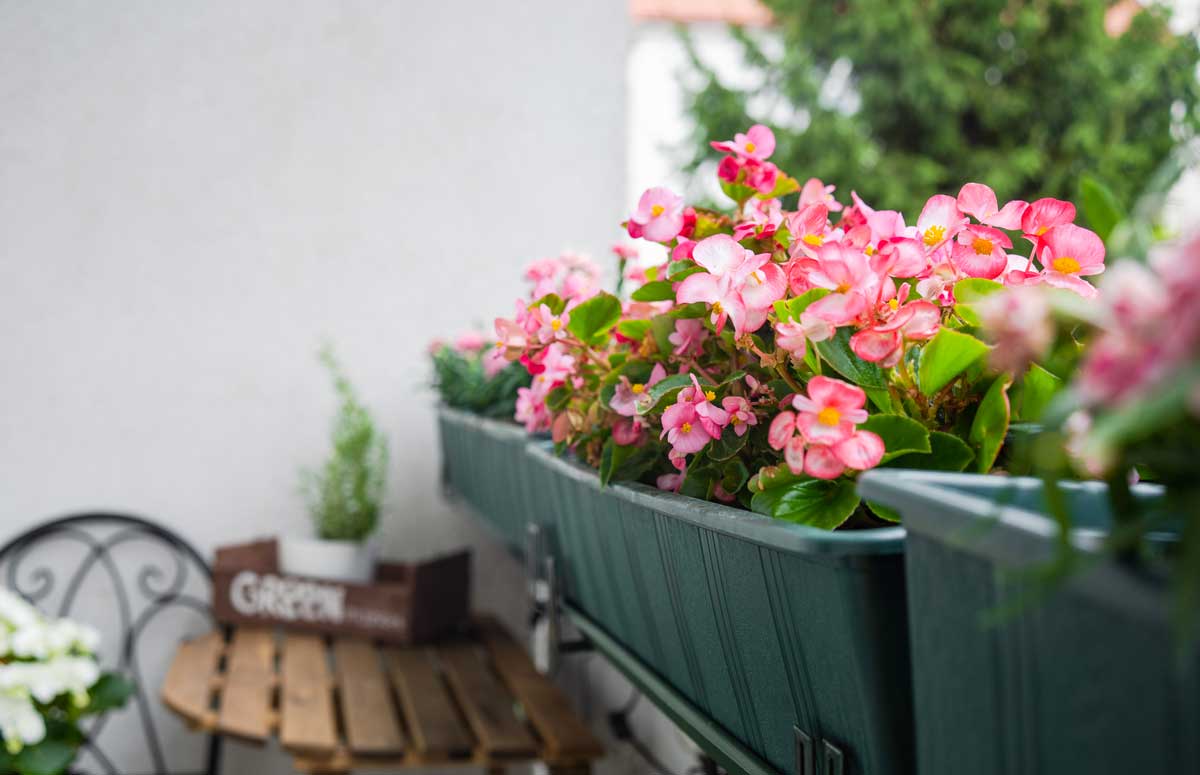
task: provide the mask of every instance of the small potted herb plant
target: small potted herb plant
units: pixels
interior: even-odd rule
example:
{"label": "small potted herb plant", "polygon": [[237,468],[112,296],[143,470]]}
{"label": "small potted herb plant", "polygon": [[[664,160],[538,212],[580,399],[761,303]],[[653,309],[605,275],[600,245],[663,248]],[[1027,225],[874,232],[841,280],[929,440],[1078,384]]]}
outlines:
{"label": "small potted herb plant", "polygon": [[330,348],[326,347],[320,352],[320,359],[330,373],[340,402],[332,433],[333,451],[321,469],[302,471],[302,485],[316,532],[317,538],[288,537],[280,542],[280,567],[284,573],[362,583],[370,581],[374,576],[375,546],[370,539],[376,529],[385,482],[388,456],[386,440],[349,382]]}

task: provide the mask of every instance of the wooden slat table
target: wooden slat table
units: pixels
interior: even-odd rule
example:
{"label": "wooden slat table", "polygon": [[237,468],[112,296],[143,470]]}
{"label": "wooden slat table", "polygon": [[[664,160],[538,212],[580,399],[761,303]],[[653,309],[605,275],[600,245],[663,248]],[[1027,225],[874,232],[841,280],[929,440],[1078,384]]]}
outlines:
{"label": "wooden slat table", "polygon": [[282,747],[292,754],[297,771],[317,773],[343,773],[362,768],[403,768],[460,764],[481,766],[496,774],[512,763],[544,761],[556,775],[583,775],[604,751],[558,689],[535,669],[523,650],[494,619],[480,617],[471,636],[429,646],[407,647],[377,646],[365,641],[243,627],[234,630],[228,641],[217,631],[180,644],[162,689],[163,702],[194,728],[261,743],[277,733]]}

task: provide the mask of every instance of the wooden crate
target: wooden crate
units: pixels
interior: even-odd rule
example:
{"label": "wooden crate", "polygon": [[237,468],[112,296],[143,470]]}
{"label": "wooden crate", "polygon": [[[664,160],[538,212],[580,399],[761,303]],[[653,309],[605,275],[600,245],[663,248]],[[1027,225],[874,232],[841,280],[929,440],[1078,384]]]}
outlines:
{"label": "wooden crate", "polygon": [[427,642],[462,628],[469,619],[470,556],[469,550],[412,564],[379,563],[374,584],[358,584],[288,575],[278,572],[278,543],[272,539],[218,548],[214,565],[212,607],[216,620],[225,624],[280,626],[295,630],[372,638],[398,644]]}

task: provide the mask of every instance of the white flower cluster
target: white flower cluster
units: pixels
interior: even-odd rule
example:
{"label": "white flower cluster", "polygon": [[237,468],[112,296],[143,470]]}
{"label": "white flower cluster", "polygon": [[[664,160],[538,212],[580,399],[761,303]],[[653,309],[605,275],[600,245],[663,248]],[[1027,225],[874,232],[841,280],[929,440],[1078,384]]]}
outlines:
{"label": "white flower cluster", "polygon": [[24,600],[6,589],[0,588],[0,733],[9,752],[16,754],[22,747],[40,742],[46,735],[45,719],[36,703],[47,704],[66,693],[77,707],[85,707],[89,701],[87,690],[100,678],[100,669],[93,655],[100,636],[94,629],[65,619],[54,620],[46,618]]}

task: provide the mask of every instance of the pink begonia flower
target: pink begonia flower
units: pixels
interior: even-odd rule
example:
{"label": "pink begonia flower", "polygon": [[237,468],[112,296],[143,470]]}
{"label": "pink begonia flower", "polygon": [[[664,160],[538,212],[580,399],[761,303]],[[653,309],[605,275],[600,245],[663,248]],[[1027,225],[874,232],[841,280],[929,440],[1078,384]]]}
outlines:
{"label": "pink begonia flower", "polygon": [[634,417],[630,418],[621,418],[613,424],[612,437],[615,443],[622,446],[641,446],[646,440],[646,426],[639,418]]}
{"label": "pink begonia flower", "polygon": [[882,439],[872,432],[857,430],[854,426],[868,416],[862,408],[866,396],[859,388],[840,381],[818,376],[809,381],[809,396],[794,396],[792,400],[798,412],[784,410],[773,420],[768,430],[768,443],[772,448],[783,451],[785,462],[794,475],[804,473],[815,478],[831,479],[841,475],[848,468],[864,470],[878,464],[885,452]]}
{"label": "pink begonia flower", "polygon": [[515,420],[523,423],[527,432],[532,433],[550,429],[550,416],[544,402],[544,395],[532,388],[521,387],[517,390],[518,395],[515,406]]}
{"label": "pink begonia flower", "polygon": [[745,397],[735,396],[728,396],[722,400],[722,408],[728,413],[728,424],[733,427],[737,436],[742,436],[749,430],[749,426],[757,425],[757,418],[753,411],[749,401]]}
{"label": "pink begonia flower", "polygon": [[718,480],[714,485],[712,494],[715,499],[721,502],[727,503],[731,503],[736,500],[736,496],[728,492],[724,489]]}
{"label": "pink begonia flower", "polygon": [[639,225],[641,232],[641,236],[650,241],[666,243],[678,236],[684,227],[684,200],[665,187],[653,187],[643,193],[634,212],[630,217],[630,222]]}
{"label": "pink begonia flower", "polygon": [[778,167],[770,162],[761,162],[747,161],[743,168],[746,172],[745,183],[759,193],[764,195],[771,194],[774,190],[778,181],[779,171]]}
{"label": "pink begonia flower", "polygon": [[614,395],[609,404],[610,408],[619,415],[630,417],[645,413],[648,409],[649,395],[646,390],[666,377],[665,367],[660,363],[654,366],[646,383],[633,383],[624,375],[620,376]]}
{"label": "pink begonia flower", "polygon": [[1034,252],[1039,253],[1042,248],[1042,237],[1050,228],[1060,225],[1073,223],[1076,216],[1076,209],[1074,204],[1070,202],[1053,198],[1044,198],[1035,201],[1026,209],[1022,217],[1020,226],[1025,238],[1034,244]]}
{"label": "pink begonia flower", "polygon": [[565,311],[559,315],[554,315],[547,304],[541,304],[534,312],[539,323],[537,334],[538,340],[543,344],[562,339],[568,335],[567,327],[570,317]]}
{"label": "pink begonia flower", "polygon": [[677,244],[672,250],[671,255],[671,259],[676,261],[687,259],[692,259],[694,247],[697,243],[694,241],[681,236],[677,240]]}
{"label": "pink begonia flower", "polygon": [[728,413],[710,402],[715,399],[715,393],[703,389],[692,374],[693,386],[684,387],[678,395],[676,403],[669,407],[662,415],[663,430],[659,437],[666,437],[676,455],[684,455],[698,452],[712,440],[720,438],[722,429],[729,421]]}
{"label": "pink begonia flower", "polygon": [[982,224],[1002,229],[1014,230],[1020,228],[1023,216],[1029,205],[1021,200],[1014,200],[1005,204],[1003,208],[999,208],[995,193],[990,187],[977,183],[967,183],[961,188],[956,201],[960,211],[975,218]]}
{"label": "pink begonia flower", "polygon": [[506,367],[510,364],[503,350],[493,347],[482,357],[482,363],[485,375],[490,378],[495,376]]}
{"label": "pink begonia flower", "polygon": [[728,155],[722,158],[718,165],[717,172],[719,179],[732,183],[736,181],[742,169],[743,162],[733,155]]}
{"label": "pink begonia flower", "polygon": [[[893,312],[876,323],[855,333],[850,340],[850,346],[853,352],[864,360],[877,363],[886,368],[894,367],[903,355],[905,342],[931,339],[940,328],[941,310],[929,301],[915,300],[899,306],[904,298],[890,300],[898,305]],[[904,292],[910,287],[904,286]]]}
{"label": "pink begonia flower", "polygon": [[739,241],[751,236],[761,239],[773,236],[782,222],[783,217],[780,203],[778,199],[760,200],[755,201],[748,209],[747,218],[734,226],[733,238]]}
{"label": "pink begonia flower", "polygon": [[864,407],[867,396],[861,388],[842,381],[822,376],[816,376],[809,380],[807,387],[808,395],[795,395],[792,402],[797,412],[795,424],[808,443],[832,444],[848,438],[854,433],[856,425],[866,420],[868,415]]}
{"label": "pink begonia flower", "polygon": [[772,262],[770,254],[756,254],[744,248],[727,234],[717,234],[698,242],[693,252],[693,259],[708,272],[693,274],[683,280],[676,292],[676,301],[681,304],[703,302],[712,305],[711,320],[719,334],[727,319],[732,320],[736,334],[755,331],[765,322],[770,306],[787,291],[787,280],[781,268]]}
{"label": "pink begonia flower", "polygon": [[686,357],[699,355],[702,351],[703,342],[707,339],[709,335],[702,322],[698,319],[677,319],[674,325],[675,331],[668,336],[668,341],[675,346],[673,353],[679,356]]}
{"label": "pink begonia flower", "polygon": [[917,229],[920,237],[927,248],[934,248],[954,238],[969,221],[959,210],[956,199],[945,195],[933,195],[926,203],[917,221]]}
{"label": "pink begonia flower", "polygon": [[802,323],[789,321],[780,321],[775,323],[776,338],[775,339],[776,345],[788,352],[791,357],[798,361],[803,360],[807,350],[807,333]]}
{"label": "pink begonia flower", "polygon": [[679,473],[667,474],[660,475],[656,480],[656,487],[661,490],[671,492],[678,492],[686,475],[683,471]]}
{"label": "pink begonia flower", "polygon": [[884,274],[899,278],[924,278],[929,274],[931,267],[929,257],[924,249],[922,241],[916,238],[897,236],[880,241],[876,248],[878,259],[876,270]]}
{"label": "pink begonia flower", "polygon": [[477,332],[467,332],[460,335],[455,341],[454,348],[461,352],[477,352],[483,349],[486,343],[483,335]]}
{"label": "pink begonia flower", "polygon": [[741,158],[761,161],[769,158],[775,149],[775,138],[771,129],[761,124],[755,124],[745,133],[736,133],[733,141],[714,141],[710,143],[714,149],[735,154]]}
{"label": "pink begonia flower", "polygon": [[819,248],[829,238],[828,207],[822,203],[814,203],[801,206],[799,210],[786,216],[786,224],[792,240],[789,251],[792,256],[799,254],[815,257]]}
{"label": "pink begonia flower", "polygon": [[623,243],[616,243],[611,248],[613,253],[619,258],[625,260],[630,260],[638,257],[639,253],[636,247]]}
{"label": "pink begonia flower", "polygon": [[576,358],[569,354],[561,344],[555,342],[541,352],[537,362],[540,368],[533,378],[533,384],[548,393],[550,389],[564,382],[575,373]]}
{"label": "pink begonia flower", "polygon": [[1008,266],[1008,255],[1005,250],[1012,247],[1011,241],[1004,232],[992,227],[979,225],[970,225],[958,234],[952,250],[952,262],[964,273],[970,277],[993,279],[1001,275]]}
{"label": "pink begonia flower", "polygon": [[508,360],[515,360],[525,353],[528,342],[528,335],[526,329],[515,321],[503,318],[495,318],[494,326],[497,338],[495,348],[499,351],[503,352]]}
{"label": "pink begonia flower", "polygon": [[833,185],[824,185],[822,181],[816,178],[809,178],[801,188],[799,199],[799,205],[801,209],[806,205],[815,204],[820,204],[826,207],[831,212],[842,212],[843,206],[832,196],[837,187]]}
{"label": "pink begonia flower", "polygon": [[1033,362],[1039,361],[1047,354],[1054,339],[1055,327],[1044,288],[1013,287],[986,297],[977,304],[981,325],[994,346],[989,354],[989,363],[998,370],[1020,374]]}
{"label": "pink begonia flower", "polygon": [[1104,269],[1105,249],[1103,241],[1094,232],[1072,224],[1064,224],[1052,227],[1042,235],[1043,248],[1039,257],[1043,267],[1043,282],[1048,285],[1071,290],[1086,298],[1096,297],[1097,292],[1093,285],[1080,278],[1102,273]]}

